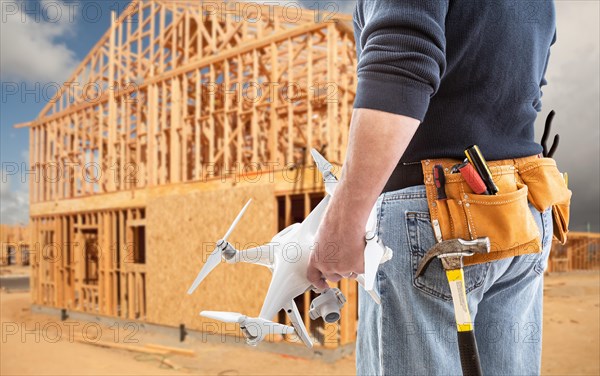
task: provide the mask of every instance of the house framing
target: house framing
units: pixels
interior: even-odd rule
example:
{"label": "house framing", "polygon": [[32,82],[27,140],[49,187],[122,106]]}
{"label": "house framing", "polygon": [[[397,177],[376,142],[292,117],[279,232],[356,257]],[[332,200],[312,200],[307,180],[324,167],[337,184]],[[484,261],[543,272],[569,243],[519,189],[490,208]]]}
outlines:
{"label": "house framing", "polygon": [[27,226],[19,225],[10,225],[0,224],[0,266],[7,266],[16,265],[25,266],[29,265],[29,249],[31,244],[29,228]]}

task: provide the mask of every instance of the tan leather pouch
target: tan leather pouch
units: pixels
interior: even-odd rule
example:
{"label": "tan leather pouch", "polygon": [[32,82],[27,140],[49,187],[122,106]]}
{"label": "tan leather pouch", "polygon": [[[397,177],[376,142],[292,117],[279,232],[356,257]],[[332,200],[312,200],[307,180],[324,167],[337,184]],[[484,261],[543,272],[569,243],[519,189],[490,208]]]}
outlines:
{"label": "tan leather pouch", "polygon": [[[499,191],[497,195],[480,195],[473,192],[460,173],[453,174],[449,173],[451,166],[460,161],[450,159],[424,160],[422,164],[432,224],[435,232],[438,225],[443,240],[458,238],[467,239],[474,239],[482,237],[490,237],[491,251],[488,255],[478,255],[464,258],[465,265],[475,264],[525,254],[541,252],[541,239],[539,231],[528,204],[529,200],[538,209],[551,206],[555,207],[555,234],[564,235],[568,224],[568,200],[559,205],[557,200],[570,199],[570,190],[567,195],[563,190],[566,186],[553,160],[548,161],[544,158],[533,157],[489,162],[490,171]],[[437,163],[444,167],[446,180],[445,189],[447,200],[439,200],[433,179],[433,167]],[[554,189],[558,194],[552,193]]]}
{"label": "tan leather pouch", "polygon": [[568,227],[569,223],[570,205],[570,199],[568,202],[558,203],[552,206],[553,220],[553,233],[555,238],[562,244],[566,244],[567,240]]}
{"label": "tan leather pouch", "polygon": [[552,206],[553,218],[553,233],[555,238],[562,244],[566,243],[568,230],[570,206],[570,201],[572,193],[568,188],[565,179],[558,169],[555,160],[550,158],[530,158],[523,160],[517,160],[517,167],[520,179],[529,187],[529,201],[539,212],[543,212]]}

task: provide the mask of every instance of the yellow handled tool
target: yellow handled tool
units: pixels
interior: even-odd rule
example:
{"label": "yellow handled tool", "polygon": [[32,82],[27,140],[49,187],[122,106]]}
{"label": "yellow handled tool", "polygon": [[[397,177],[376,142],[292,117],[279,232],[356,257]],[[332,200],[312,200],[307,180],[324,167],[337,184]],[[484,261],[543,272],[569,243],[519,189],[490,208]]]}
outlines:
{"label": "yellow handled tool", "polygon": [[462,258],[476,254],[490,253],[490,242],[488,237],[469,241],[461,239],[454,239],[439,242],[428,251],[417,268],[416,277],[422,275],[431,261],[436,258],[440,259],[445,270],[453,301],[462,371],[464,376],[478,376],[482,373],[474,330],[470,314],[465,287]]}

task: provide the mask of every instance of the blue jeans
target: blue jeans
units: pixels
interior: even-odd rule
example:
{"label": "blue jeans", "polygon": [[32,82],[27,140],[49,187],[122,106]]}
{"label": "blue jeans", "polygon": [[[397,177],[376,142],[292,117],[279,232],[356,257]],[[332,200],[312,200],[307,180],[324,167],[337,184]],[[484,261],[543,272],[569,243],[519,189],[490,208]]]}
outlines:
{"label": "blue jeans", "polygon": [[[393,259],[380,266],[376,287],[381,297],[381,305],[377,305],[363,290],[359,289],[359,319],[356,363],[358,375],[461,375],[461,370],[454,314],[449,286],[440,262],[434,259],[423,276],[414,279],[416,268],[423,255],[436,243],[430,220],[424,186],[416,186],[384,194],[379,198],[378,231],[385,244],[394,251]],[[552,234],[552,216],[550,210],[541,214],[530,205],[531,211],[539,227],[542,240],[543,252],[504,259],[488,263],[465,267],[466,288],[484,374],[513,375],[539,374],[541,361],[543,276],[551,246]]]}

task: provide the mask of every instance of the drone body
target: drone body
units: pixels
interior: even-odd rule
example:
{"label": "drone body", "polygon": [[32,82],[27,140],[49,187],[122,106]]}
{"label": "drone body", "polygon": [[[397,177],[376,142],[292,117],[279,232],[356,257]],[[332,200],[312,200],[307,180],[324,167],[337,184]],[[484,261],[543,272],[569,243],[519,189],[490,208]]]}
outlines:
{"label": "drone body", "polygon": [[[295,332],[308,348],[313,345],[295,303],[294,298],[313,288],[306,276],[308,263],[318,229],[334,191],[337,180],[331,170],[331,165],[314,148],[311,153],[319,169],[323,173],[326,192],[324,199],[319,203],[302,223],[296,223],[284,229],[273,237],[270,243],[244,250],[237,250],[226,240],[233,230],[246,210],[251,201],[244,206],[223,238],[218,241],[214,250],[209,257],[188,291],[190,295],[223,258],[227,263],[247,262],[267,267],[274,273],[259,316],[252,318],[239,313],[208,311],[201,311],[202,316],[226,322],[238,322],[248,344],[255,345],[270,334],[290,334]],[[374,282],[379,264],[389,260],[393,252],[383,245],[375,233],[376,217],[376,208],[374,207],[369,217],[366,228],[365,263],[365,273],[356,277],[359,282],[378,304],[379,297],[374,289]],[[340,310],[346,300],[338,288],[332,288],[323,292],[312,302],[310,312],[311,320],[321,317],[327,322],[336,322],[340,316]],[[270,321],[282,308],[288,315],[293,327]]]}

